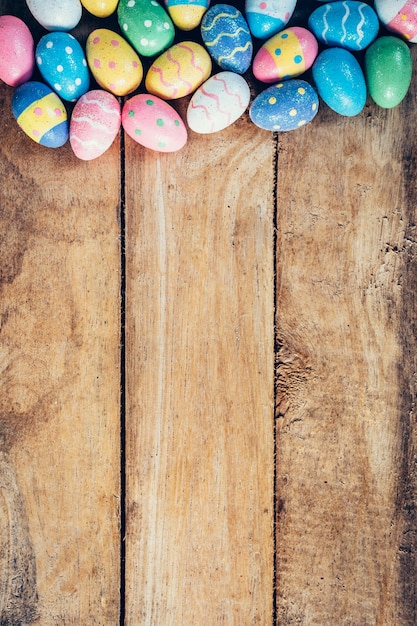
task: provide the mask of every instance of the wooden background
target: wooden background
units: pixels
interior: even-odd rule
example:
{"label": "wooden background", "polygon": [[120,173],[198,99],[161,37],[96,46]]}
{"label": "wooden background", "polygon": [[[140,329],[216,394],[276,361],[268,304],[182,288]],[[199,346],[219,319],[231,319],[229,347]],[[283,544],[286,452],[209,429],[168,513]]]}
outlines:
{"label": "wooden background", "polygon": [[[369,100],[362,114],[352,119],[340,117],[322,105],[313,123],[292,133],[272,134],[253,127],[246,114],[228,130],[206,137],[192,133],[184,150],[173,155],[149,152],[121,134],[107,153],[92,163],[77,160],[68,144],[57,151],[40,147],[20,132],[10,112],[12,88],[0,85],[1,134],[0,155],[0,621],[1,625],[202,626],[233,625],[400,626],[417,624],[416,307],[416,76],[408,95],[398,108],[384,111]],[[0,1],[0,14],[19,14],[40,35],[23,2]],[[293,23],[303,24],[312,3],[299,1]],[[97,21],[87,17],[75,32],[82,41]],[[185,115],[187,99],[174,104]]]}

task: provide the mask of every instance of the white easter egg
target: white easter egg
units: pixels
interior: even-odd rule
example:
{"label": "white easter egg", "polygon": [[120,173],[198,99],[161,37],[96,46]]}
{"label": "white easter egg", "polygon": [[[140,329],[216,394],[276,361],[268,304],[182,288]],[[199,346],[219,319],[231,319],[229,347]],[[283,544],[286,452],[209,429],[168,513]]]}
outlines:
{"label": "white easter egg", "polygon": [[375,0],[375,10],[380,20],[386,27],[390,31],[399,35],[408,41],[413,43],[417,42],[417,9],[415,0]]}
{"label": "white easter egg", "polygon": [[27,5],[34,18],[47,30],[52,31],[68,31],[74,28],[80,20],[82,15],[82,6],[80,0],[26,0]]}

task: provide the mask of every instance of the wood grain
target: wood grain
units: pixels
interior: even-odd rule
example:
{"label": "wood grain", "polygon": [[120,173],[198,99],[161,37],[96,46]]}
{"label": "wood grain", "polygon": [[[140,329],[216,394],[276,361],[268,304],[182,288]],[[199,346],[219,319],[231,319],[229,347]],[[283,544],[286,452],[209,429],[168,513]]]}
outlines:
{"label": "wood grain", "polygon": [[127,328],[127,548],[126,625],[161,624],[165,626],[183,624],[270,624],[272,619],[273,569],[273,179],[274,139],[270,134],[257,130],[244,118],[236,126],[216,136],[191,136],[186,148],[176,155],[157,155],[126,140]]}
{"label": "wood grain", "polygon": [[74,158],[68,145],[58,151],[40,147],[22,133],[11,116],[11,88],[0,86],[0,106],[2,113],[2,140],[0,148],[0,256],[1,260],[0,311],[0,360],[1,382],[0,407],[0,543],[1,547],[0,620],[3,625],[18,625],[36,621],[44,626],[60,624],[117,624],[119,613],[119,571],[120,439],[119,434],[120,250],[118,213],[120,178],[118,142],[99,162],[84,163]]}
{"label": "wood grain", "polygon": [[277,522],[278,624],[399,625],[416,624],[415,583],[416,476],[415,469],[415,319],[416,258],[415,254],[416,192],[415,140],[409,126],[415,115],[415,76],[411,92],[399,107],[388,112],[369,102],[363,113],[355,119],[344,119],[323,108],[315,123],[295,134],[280,136],[278,165],[277,328],[279,350],[277,356],[277,486],[280,513]]}

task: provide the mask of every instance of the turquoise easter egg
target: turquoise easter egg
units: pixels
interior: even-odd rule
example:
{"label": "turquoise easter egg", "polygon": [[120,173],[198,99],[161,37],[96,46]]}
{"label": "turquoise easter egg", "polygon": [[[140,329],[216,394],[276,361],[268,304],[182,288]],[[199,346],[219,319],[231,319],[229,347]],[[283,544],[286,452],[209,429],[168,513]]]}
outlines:
{"label": "turquoise easter egg", "polygon": [[254,37],[261,39],[266,39],[285,28],[293,14],[296,4],[296,0],[245,0],[245,15],[251,32]]}
{"label": "turquoise easter egg", "polygon": [[203,16],[210,4],[210,0],[165,0],[165,5],[170,16],[174,24],[181,30],[188,31],[198,27],[200,24]]}
{"label": "turquoise easter egg", "polygon": [[241,12],[236,8],[230,5],[224,4],[218,4],[211,7],[205,14],[201,23],[201,33],[203,42],[212,58],[222,69],[242,74],[247,71],[251,64],[253,49],[251,34],[247,23]]}
{"label": "turquoise easter egg", "polygon": [[36,63],[43,78],[59,95],[63,100],[74,102],[89,90],[90,78],[86,58],[80,44],[70,33],[58,31],[46,34],[40,40],[36,48]]}
{"label": "turquoise easter egg", "polygon": [[27,135],[37,143],[48,147],[57,148],[62,146],[68,140],[68,122],[66,109],[58,95],[46,84],[36,81],[28,81],[15,89],[12,99],[12,113],[18,124]]}
{"label": "turquoise easter egg", "polygon": [[149,57],[157,55],[169,47],[173,42],[175,34],[174,26],[171,19],[163,7],[155,0],[120,0],[117,11],[119,25],[124,36],[138,53],[146,57]]}
{"label": "turquoise easter egg", "polygon": [[352,53],[345,49],[333,47],[323,50],[318,56],[312,67],[312,72],[314,83],[319,95],[328,106],[340,115],[349,116],[354,116],[360,113],[365,106],[367,94],[365,79],[360,64]]}
{"label": "turquoise easter egg", "polygon": [[320,42],[330,46],[339,46],[354,51],[363,50],[372,43],[378,35],[379,27],[379,21],[376,13],[371,6],[362,2],[351,0],[339,1],[324,4],[312,12],[308,20],[308,27]]}
{"label": "turquoise easter egg", "polygon": [[251,105],[249,111],[250,118],[255,125],[263,129],[271,131],[288,131],[297,129],[311,122],[318,112],[319,102],[317,92],[308,82],[298,79],[291,79],[271,86],[256,96]]}
{"label": "turquoise easter egg", "polygon": [[392,108],[398,105],[405,97],[410,86],[412,75],[412,56],[408,45],[400,38],[393,36],[385,36],[377,39],[367,50],[365,54],[365,76],[369,93],[374,102],[384,108]]}

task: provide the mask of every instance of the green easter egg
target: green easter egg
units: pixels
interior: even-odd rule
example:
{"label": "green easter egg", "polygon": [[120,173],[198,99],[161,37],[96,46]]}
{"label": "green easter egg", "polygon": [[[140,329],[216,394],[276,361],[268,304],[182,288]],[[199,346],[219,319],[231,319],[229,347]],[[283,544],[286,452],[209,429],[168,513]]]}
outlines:
{"label": "green easter egg", "polygon": [[163,7],[155,0],[120,0],[118,7],[117,13],[119,25],[125,37],[136,51],[143,56],[149,57],[157,55],[170,47],[174,39],[175,33],[175,29],[171,19]]}
{"label": "green easter egg", "polygon": [[410,86],[412,75],[412,56],[409,48],[405,41],[394,36],[384,36],[377,39],[367,48],[365,56],[365,75],[369,93],[376,104],[383,108],[393,108],[401,102],[407,93]]}

